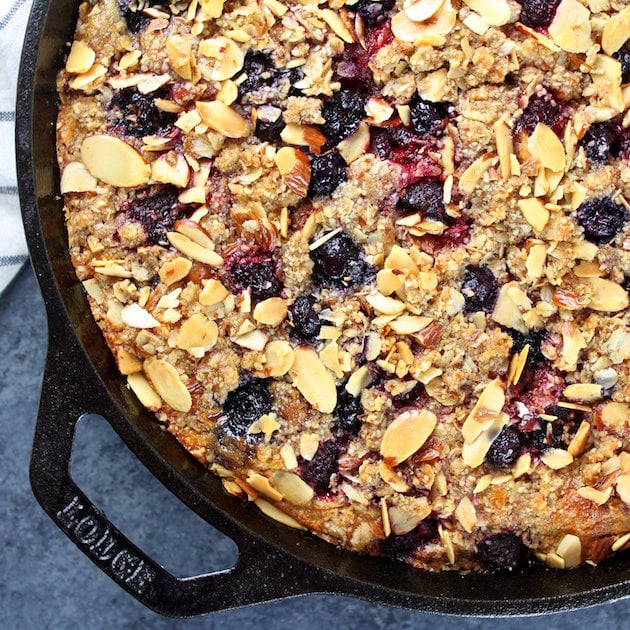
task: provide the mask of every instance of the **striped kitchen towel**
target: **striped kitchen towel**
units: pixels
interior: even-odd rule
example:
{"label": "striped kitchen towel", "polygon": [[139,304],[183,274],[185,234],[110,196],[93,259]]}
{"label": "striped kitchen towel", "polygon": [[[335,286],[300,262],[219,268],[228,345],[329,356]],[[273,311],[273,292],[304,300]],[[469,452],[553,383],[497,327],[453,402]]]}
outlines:
{"label": "striped kitchen towel", "polygon": [[0,79],[0,294],[17,273],[27,259],[27,250],[20,213],[15,162],[14,135],[16,88],[21,49],[30,8],[31,0],[0,0]]}

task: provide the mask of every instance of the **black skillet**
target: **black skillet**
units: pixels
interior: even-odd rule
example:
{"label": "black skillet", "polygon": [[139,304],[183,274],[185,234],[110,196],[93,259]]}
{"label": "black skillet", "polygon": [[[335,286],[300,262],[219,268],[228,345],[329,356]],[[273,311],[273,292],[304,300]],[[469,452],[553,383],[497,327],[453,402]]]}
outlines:
{"label": "black skillet", "polygon": [[[76,20],[78,0],[35,0],[27,30],[18,86],[16,139],[19,185],[24,224],[33,265],[42,291],[48,313],[49,345],[31,463],[31,484],[38,501],[60,528],[99,568],[144,604],[160,613],[183,617],[310,593],[336,593],[421,611],[467,615],[530,615],[585,607],[630,596],[630,560],[622,555],[597,568],[587,566],[567,573],[537,568],[509,575],[461,575],[450,572],[431,574],[383,559],[365,557],[343,551],[302,532],[291,530],[264,518],[254,506],[225,495],[218,480],[163,431],[126,388],[91,314],[80,284],[76,280],[67,249],[55,154],[56,72],[62,65]],[[174,577],[142,552],[111,524],[72,481],[69,469],[75,426],[86,413],[98,413],[106,418],[137,457],[175,494],[206,521],[234,539],[241,556],[233,569],[184,579]]]}

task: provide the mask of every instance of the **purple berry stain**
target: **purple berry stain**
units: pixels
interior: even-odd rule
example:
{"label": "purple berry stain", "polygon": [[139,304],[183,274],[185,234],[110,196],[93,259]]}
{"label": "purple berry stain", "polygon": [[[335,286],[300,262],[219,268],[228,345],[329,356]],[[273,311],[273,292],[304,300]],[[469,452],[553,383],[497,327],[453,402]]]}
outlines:
{"label": "purple berry stain", "polygon": [[509,532],[503,532],[487,537],[478,543],[476,556],[481,565],[486,569],[492,571],[510,571],[519,567],[522,563],[524,559],[526,549],[520,537],[513,533]]}
{"label": "purple berry stain", "polygon": [[621,64],[622,74],[622,84],[630,83],[630,47],[626,42],[618,51],[613,54],[613,57],[618,60]]}
{"label": "purple berry stain", "polygon": [[578,208],[575,216],[578,224],[583,230],[585,239],[599,245],[611,242],[623,230],[628,219],[628,211],[624,206],[614,201],[608,195],[585,200]]}

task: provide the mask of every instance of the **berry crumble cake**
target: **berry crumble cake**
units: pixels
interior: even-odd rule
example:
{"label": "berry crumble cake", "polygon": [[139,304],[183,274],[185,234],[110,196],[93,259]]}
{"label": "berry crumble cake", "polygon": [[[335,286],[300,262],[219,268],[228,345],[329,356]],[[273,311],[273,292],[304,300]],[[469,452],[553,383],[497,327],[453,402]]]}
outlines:
{"label": "berry crumble cake", "polygon": [[253,503],[271,518],[360,553],[383,555],[427,570],[509,570],[533,561],[559,569],[599,562],[630,544],[630,3],[626,0],[91,0],[81,5],[76,33],[59,80],[57,151],[72,261],[102,331],[130,388],[187,450],[220,477],[226,492]]}

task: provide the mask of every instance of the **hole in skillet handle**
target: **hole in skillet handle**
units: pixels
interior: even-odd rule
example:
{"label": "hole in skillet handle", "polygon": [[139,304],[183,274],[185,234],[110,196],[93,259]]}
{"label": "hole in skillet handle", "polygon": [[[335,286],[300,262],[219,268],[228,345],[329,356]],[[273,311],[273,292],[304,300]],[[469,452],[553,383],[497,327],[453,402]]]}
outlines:
{"label": "hole in skillet handle", "polygon": [[[146,606],[162,614],[177,617],[187,617],[302,594],[309,591],[300,587],[294,576],[285,574],[286,580],[269,579],[285,561],[282,553],[255,538],[235,532],[239,555],[235,565],[229,569],[187,578],[178,578],[161,566],[128,539],[78,487],[69,472],[76,426],[86,414],[86,407],[95,406],[99,411],[105,403],[97,400],[100,394],[91,381],[91,370],[78,347],[73,344],[60,350],[56,340],[64,337],[53,334],[51,330],[49,351],[44,376],[30,468],[31,485],[36,498],[51,518],[79,549],[107,575]],[[73,376],[59,366],[73,363],[76,367]]]}

